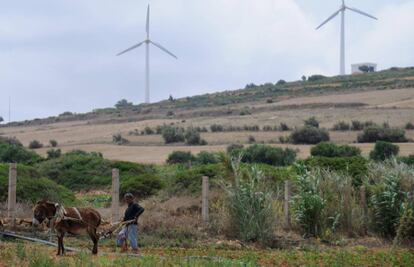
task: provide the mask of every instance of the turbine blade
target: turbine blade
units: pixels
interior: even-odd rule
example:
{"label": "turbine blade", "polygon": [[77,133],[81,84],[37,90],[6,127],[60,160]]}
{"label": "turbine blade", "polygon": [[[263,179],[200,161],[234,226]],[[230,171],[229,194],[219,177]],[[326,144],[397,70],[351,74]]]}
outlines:
{"label": "turbine blade", "polygon": [[368,17],[373,19],[377,20],[379,19],[367,13],[357,9],[356,8],[346,7],[348,9],[355,12]]}
{"label": "turbine blade", "polygon": [[137,48],[142,45],[145,41],[141,42],[121,52],[116,55],[119,56],[132,50],[136,48]]}
{"label": "turbine blade", "polygon": [[150,41],[152,44],[165,52],[175,58],[177,59],[179,58],[165,48],[159,44],[152,41]]}
{"label": "turbine blade", "polygon": [[149,23],[150,25],[150,5],[148,5],[147,10],[146,25],[146,31],[148,37],[149,35],[150,27]]}
{"label": "turbine blade", "polygon": [[342,11],[342,8],[341,8],[337,11],[327,19],[320,25],[316,28],[317,30],[321,28],[323,26],[328,22],[334,18],[336,16]]}

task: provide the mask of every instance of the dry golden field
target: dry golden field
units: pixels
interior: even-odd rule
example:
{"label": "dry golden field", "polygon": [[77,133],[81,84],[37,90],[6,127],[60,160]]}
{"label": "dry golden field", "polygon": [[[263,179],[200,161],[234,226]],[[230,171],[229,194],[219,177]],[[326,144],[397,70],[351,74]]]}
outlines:
{"label": "dry golden field", "polygon": [[[231,107],[243,107],[248,106],[253,114],[244,116],[234,115],[209,116],[205,115],[182,119],[166,118],[158,118],[132,122],[123,122],[99,119],[86,121],[61,122],[32,126],[6,127],[0,128],[0,135],[16,137],[26,146],[33,140],[38,140],[47,146],[36,151],[44,155],[49,148],[47,143],[52,139],[57,140],[62,151],[69,151],[75,149],[102,152],[106,158],[149,163],[163,163],[169,153],[175,150],[184,150],[196,153],[203,150],[212,151],[224,151],[227,145],[233,143],[247,144],[249,136],[254,136],[257,142],[268,143],[277,146],[287,146],[279,144],[279,136],[287,136],[290,132],[243,132],[203,133],[201,137],[207,140],[209,146],[188,146],[182,145],[168,146],[164,145],[161,135],[153,135],[139,136],[129,135],[129,131],[142,130],[148,126],[154,128],[159,125],[168,124],[175,124],[183,127],[194,126],[204,126],[208,128],[213,124],[220,124],[228,126],[263,125],[275,126],[282,122],[286,123],[291,127],[297,127],[303,124],[303,120],[314,115],[321,122],[321,127],[330,128],[337,122],[354,120],[371,121],[378,123],[388,122],[391,126],[402,127],[408,122],[414,122],[414,89],[397,89],[393,90],[380,90],[354,93],[325,95],[317,97],[287,97],[275,103],[267,104],[257,102],[231,105]],[[338,143],[354,143],[359,132],[334,132],[330,131],[331,139]],[[125,146],[119,146],[112,144],[112,136],[119,133],[131,142]],[[414,154],[414,143],[400,144],[401,155]],[[298,149],[300,158],[309,156],[310,146],[289,146]],[[372,148],[373,144],[354,144],[360,147],[366,156]],[[319,104],[336,104],[357,103],[364,104],[357,106],[324,106]],[[407,131],[407,137],[414,140],[414,131]],[[197,114],[197,110],[206,110],[206,107],[184,112]]]}

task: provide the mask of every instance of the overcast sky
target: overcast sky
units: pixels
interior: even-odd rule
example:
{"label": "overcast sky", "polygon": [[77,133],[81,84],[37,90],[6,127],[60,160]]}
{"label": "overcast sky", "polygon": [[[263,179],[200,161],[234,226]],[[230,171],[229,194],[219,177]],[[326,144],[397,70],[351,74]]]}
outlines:
{"label": "overcast sky", "polygon": [[[60,114],[65,111],[84,112],[97,108],[113,106],[117,100],[125,98],[138,104],[144,101],[144,47],[119,57],[114,55],[145,38],[145,20],[147,1],[133,0],[0,0],[0,116],[8,120],[8,97],[12,98],[12,120],[21,120]],[[341,1],[331,0],[152,0],[151,5],[151,36],[153,40],[162,44],[178,56],[178,61],[153,47],[151,51],[152,102],[164,99],[171,95],[178,97],[240,88],[249,83],[275,82],[280,79],[297,80],[303,75],[317,74],[334,75],[339,72],[339,17],[320,30],[315,32],[316,26],[338,9]],[[380,69],[396,66],[414,66],[414,0],[348,0],[347,4],[377,16],[381,20],[375,21],[348,11],[346,18],[347,72],[352,62],[377,62]]]}

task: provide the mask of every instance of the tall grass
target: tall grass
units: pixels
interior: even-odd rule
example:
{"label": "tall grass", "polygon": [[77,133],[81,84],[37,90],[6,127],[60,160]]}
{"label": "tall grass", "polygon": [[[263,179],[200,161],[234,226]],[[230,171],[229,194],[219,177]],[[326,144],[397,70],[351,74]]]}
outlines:
{"label": "tall grass", "polygon": [[275,212],[272,203],[272,193],[265,185],[263,173],[254,166],[249,169],[243,171],[240,167],[238,162],[233,162],[234,182],[225,188],[227,193],[227,204],[230,220],[231,229],[236,237],[244,241],[256,241],[264,243],[268,242],[272,237],[275,224]]}

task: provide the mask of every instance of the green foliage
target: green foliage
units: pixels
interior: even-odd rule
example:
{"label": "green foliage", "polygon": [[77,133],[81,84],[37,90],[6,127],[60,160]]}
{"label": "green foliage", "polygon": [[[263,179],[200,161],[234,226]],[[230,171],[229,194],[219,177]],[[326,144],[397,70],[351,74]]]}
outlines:
{"label": "green foliage", "polygon": [[278,85],[283,85],[287,83],[285,80],[282,79],[280,80],[275,84]]}
{"label": "green foliage", "polygon": [[0,162],[6,163],[10,163],[12,162],[30,164],[40,161],[41,157],[39,155],[32,151],[27,150],[17,139],[0,137]]}
{"label": "green foliage", "polygon": [[248,135],[248,142],[249,144],[253,144],[256,143],[256,140],[254,136],[250,135],[249,137]]}
{"label": "green foliage", "polygon": [[364,126],[362,122],[361,124],[361,122],[357,120],[354,120],[352,121],[351,130],[356,131],[358,131],[363,130]]}
{"label": "green foliage", "polygon": [[200,133],[194,128],[188,128],[186,131],[184,136],[186,144],[191,145],[206,145],[207,143],[205,140],[201,139]]}
{"label": "green foliage", "polygon": [[306,172],[298,177],[297,182],[298,193],[291,198],[292,206],[293,216],[295,220],[299,225],[304,233],[308,236],[321,236],[323,228],[322,217],[322,213],[326,205],[326,201],[319,195],[318,190],[318,181],[315,176],[311,176],[309,172]]}
{"label": "green foliage", "polygon": [[393,243],[398,246],[405,244],[412,244],[412,243],[414,239],[414,216],[413,203],[407,201],[403,206],[403,212],[401,217],[400,218],[399,224],[397,230]]}
{"label": "green foliage", "polygon": [[167,163],[170,164],[190,164],[196,160],[195,156],[189,151],[174,151],[168,156],[167,161]]}
{"label": "green foliage", "polygon": [[404,212],[404,206],[403,204],[407,202],[409,193],[412,193],[412,189],[414,188],[414,168],[403,164],[399,164],[395,159],[378,163],[372,163],[369,168],[367,179],[364,183],[366,184],[370,201],[371,215],[372,213],[371,222],[374,230],[382,236],[389,238],[391,238],[395,236],[399,223]]}
{"label": "green foliage", "polygon": [[363,178],[367,174],[368,170],[368,160],[362,157],[358,156],[356,157],[313,157],[307,158],[304,162],[305,166],[306,166],[310,169],[315,168],[319,168],[338,172],[346,174],[352,177],[354,185],[360,185]]}
{"label": "green foliage", "polygon": [[375,149],[370,152],[370,158],[373,160],[379,161],[383,161],[392,157],[394,157],[398,155],[399,151],[399,146],[388,142],[381,141],[377,141],[374,148]]}
{"label": "green foliage", "polygon": [[[41,177],[41,175],[37,172],[35,168],[19,164],[17,169],[18,175],[16,192],[17,196],[17,201],[25,201],[35,203],[42,199],[70,204],[74,203],[75,197],[72,192],[63,186],[57,184],[49,179]],[[8,189],[8,176],[9,166],[6,164],[0,164],[0,201],[4,201],[7,199]]]}
{"label": "green foliage", "polygon": [[317,75],[312,75],[308,77],[308,81],[313,82],[322,80],[328,77],[321,75],[319,75],[315,74]]}
{"label": "green foliage", "polygon": [[281,124],[280,122],[279,130],[282,131],[289,131],[290,129],[290,128],[287,124],[282,122]]}
{"label": "green foliage", "polygon": [[206,164],[214,164],[219,162],[219,157],[217,153],[213,153],[205,151],[202,151],[198,153],[196,157],[196,163],[199,164],[203,165]]}
{"label": "green foliage", "polygon": [[185,139],[184,134],[184,130],[181,128],[176,127],[172,126],[164,126],[162,129],[162,137],[163,137],[166,144],[174,143],[179,142],[183,142]]}
{"label": "green foliage", "polygon": [[353,146],[343,145],[336,145],[335,143],[329,142],[321,142],[311,148],[311,155],[313,156],[328,157],[349,157],[360,156],[362,151],[358,148]]}
{"label": "green foliage", "polygon": [[[277,147],[273,147],[266,145],[259,144],[255,144],[248,147],[240,151],[242,156],[242,162],[251,163],[263,163],[275,166],[287,166],[293,164],[296,158],[296,151],[288,148],[283,149]],[[236,156],[237,150],[232,151],[233,156]]]}
{"label": "green foliage", "polygon": [[53,147],[57,147],[58,143],[56,140],[52,139],[53,140],[49,140],[50,145]]}
{"label": "green foliage", "polygon": [[129,108],[133,107],[133,103],[132,102],[128,102],[126,99],[122,99],[118,101],[115,105],[116,108],[118,109],[122,109]]}
{"label": "green foliage", "polygon": [[58,158],[60,157],[62,153],[61,154],[61,149],[49,149],[47,152],[47,159],[51,159]]}
{"label": "green foliage", "polygon": [[336,131],[347,131],[351,129],[351,125],[349,123],[342,121],[341,121],[337,123],[333,126],[333,130]]}
{"label": "green foliage", "polygon": [[241,144],[232,144],[228,145],[226,150],[229,155],[234,155],[232,156],[239,155],[242,150],[243,150],[244,146]]}
{"label": "green foliage", "polygon": [[414,166],[414,155],[409,155],[411,156],[402,157],[398,157],[398,161],[408,165]]}
{"label": "green foliage", "polygon": [[113,143],[118,145],[122,145],[130,143],[129,142],[129,141],[123,137],[120,133],[113,135]]}
{"label": "green foliage", "polygon": [[311,117],[309,118],[304,121],[304,125],[310,127],[320,128],[319,127],[319,121],[315,118],[317,117]]}
{"label": "green foliage", "polygon": [[329,141],[330,137],[328,131],[324,129],[321,129],[313,127],[305,126],[305,127],[298,129],[294,130],[291,134],[289,138],[293,144],[317,144],[324,141]]}
{"label": "green foliage", "polygon": [[148,197],[157,193],[163,186],[162,182],[159,176],[152,174],[143,174],[139,175],[127,175],[121,179],[120,188],[120,197],[127,193],[131,193],[135,196],[141,199]]}
{"label": "green foliage", "polygon": [[361,133],[358,137],[358,142],[361,143],[371,143],[379,141],[394,142],[406,142],[408,141],[406,137],[405,136],[405,131],[402,129],[392,128],[388,128],[376,126],[371,126],[364,129],[363,133]]}
{"label": "green foliage", "polygon": [[414,130],[414,124],[410,122],[409,122],[405,125],[405,129],[408,130]]}
{"label": "green foliage", "polygon": [[34,140],[29,143],[29,148],[32,149],[38,149],[43,147],[43,144],[37,140]]}
{"label": "green foliage", "polygon": [[210,126],[211,132],[220,132],[224,131],[224,127],[221,125],[217,124],[213,124]]}
{"label": "green foliage", "polygon": [[272,204],[272,192],[265,186],[263,173],[256,168],[253,167],[244,173],[240,173],[237,169],[236,163],[234,172],[235,178],[235,182],[226,188],[227,194],[227,206],[230,217],[230,224],[236,237],[244,241],[251,242],[249,241],[266,243],[272,238],[273,234],[275,214]]}

